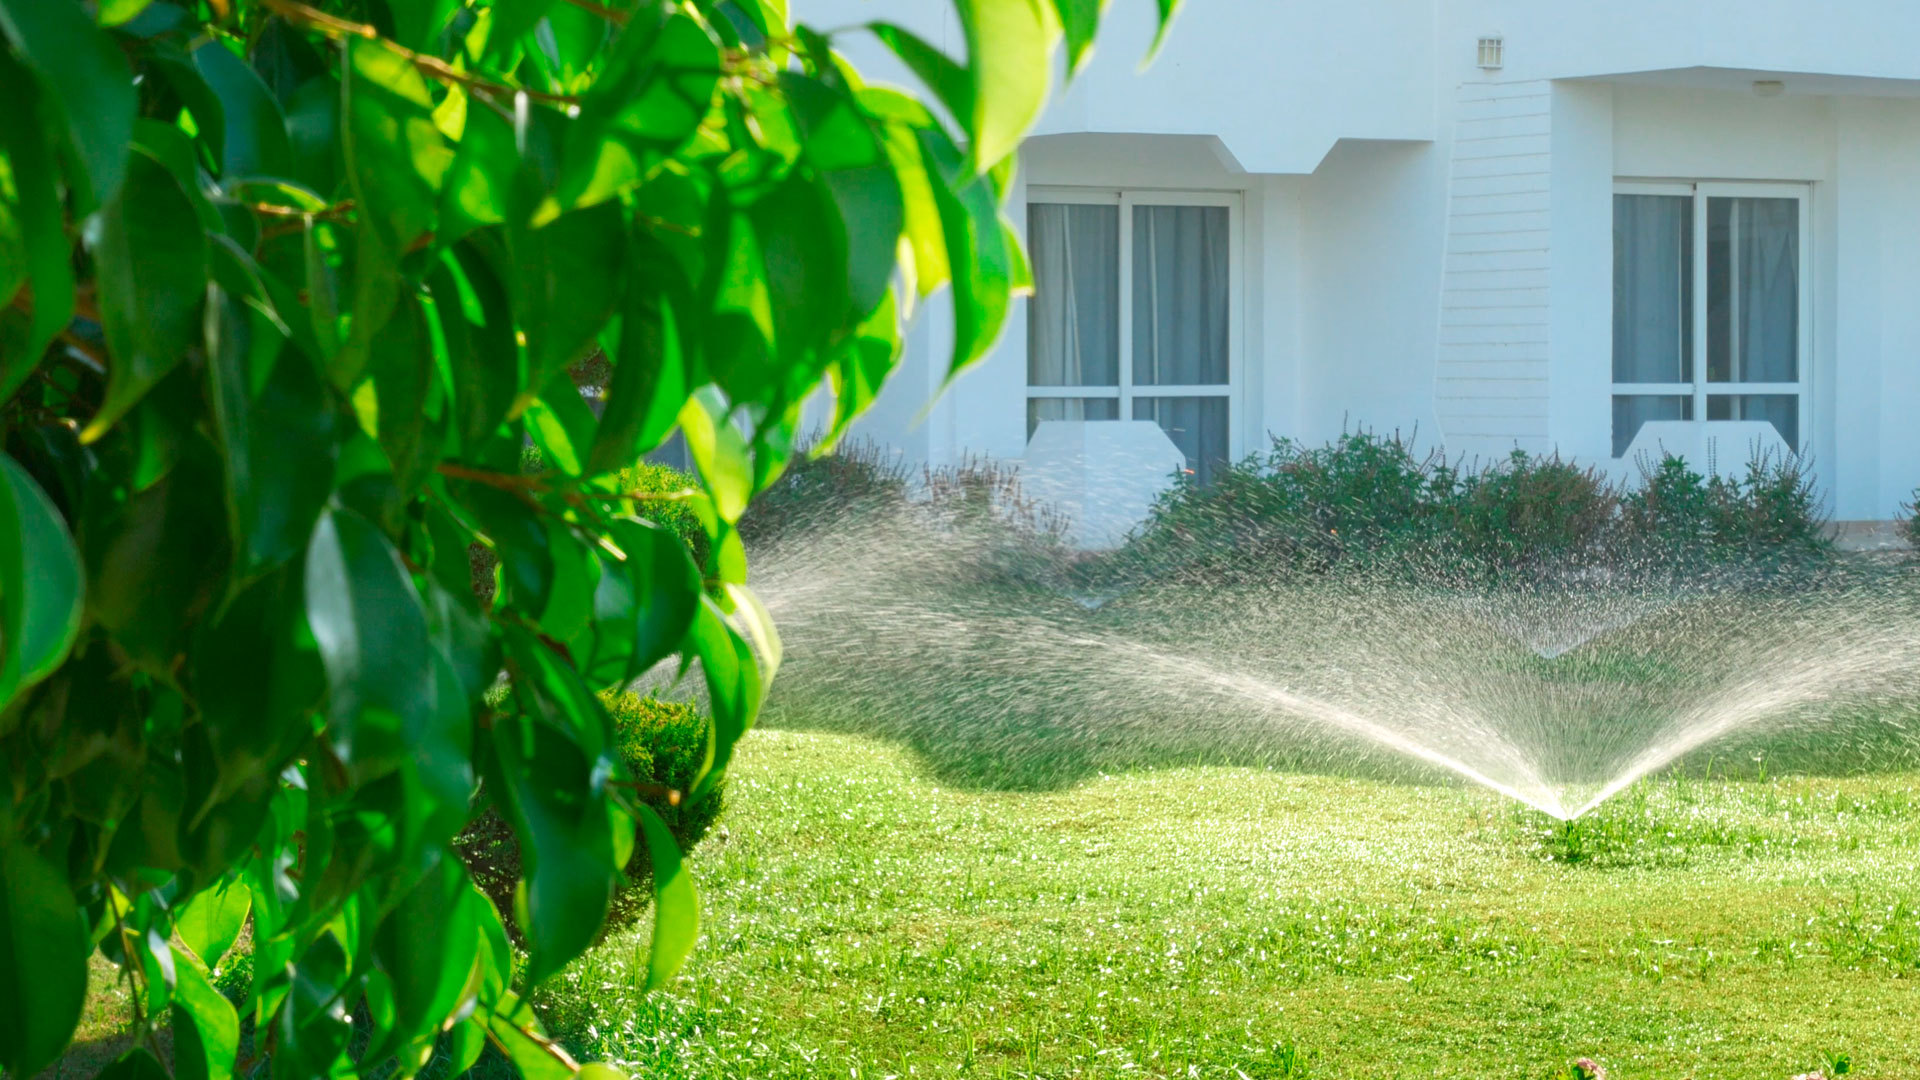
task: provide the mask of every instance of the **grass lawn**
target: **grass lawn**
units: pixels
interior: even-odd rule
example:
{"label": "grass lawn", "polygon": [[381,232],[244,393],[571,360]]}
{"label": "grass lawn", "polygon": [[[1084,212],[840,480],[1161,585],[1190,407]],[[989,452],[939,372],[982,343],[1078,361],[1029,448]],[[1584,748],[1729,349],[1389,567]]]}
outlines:
{"label": "grass lawn", "polygon": [[693,857],[705,904],[705,936],[687,972],[666,993],[640,995],[646,924],[607,941],[539,995],[544,1012],[580,1051],[655,1077],[1394,1077],[1553,1078],[1583,1055],[1628,1078],[1780,1078],[1848,1056],[1853,1077],[1920,1077],[1920,775],[1656,781],[1636,788],[1570,830],[1476,790],[1213,766],[1136,771],[1049,792],[955,790],[894,744],[838,734],[762,730],[741,746],[722,827]]}

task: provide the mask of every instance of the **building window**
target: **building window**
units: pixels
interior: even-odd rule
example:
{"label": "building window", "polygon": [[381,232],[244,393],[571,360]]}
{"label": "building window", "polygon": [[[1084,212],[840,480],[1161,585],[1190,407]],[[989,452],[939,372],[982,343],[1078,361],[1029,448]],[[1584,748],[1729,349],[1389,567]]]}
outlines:
{"label": "building window", "polygon": [[1036,288],[1029,308],[1027,417],[1029,438],[1042,420],[1144,419],[1156,421],[1187,457],[1188,467],[1203,484],[1230,458],[1235,419],[1236,343],[1237,197],[1229,195],[1034,190],[1028,206],[1028,245]]}
{"label": "building window", "polygon": [[1768,421],[1795,453],[1805,444],[1806,372],[1810,335],[1803,260],[1808,238],[1807,189],[1802,186],[1719,184],[1619,184],[1614,199],[1613,456],[1623,457],[1647,421]]}

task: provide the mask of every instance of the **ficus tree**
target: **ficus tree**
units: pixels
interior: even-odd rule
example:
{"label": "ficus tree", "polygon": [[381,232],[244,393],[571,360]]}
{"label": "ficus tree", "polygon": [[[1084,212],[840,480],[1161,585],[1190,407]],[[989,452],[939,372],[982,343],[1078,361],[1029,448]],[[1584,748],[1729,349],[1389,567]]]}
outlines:
{"label": "ficus tree", "polygon": [[[489,1041],[532,1078],[586,1073],[546,1036],[523,997],[594,942],[629,856],[646,853],[655,892],[649,983],[672,976],[696,939],[697,901],[671,837],[610,749],[609,720],[596,694],[664,664],[702,682],[711,717],[706,786],[718,779],[779,666],[779,638],[750,589],[735,521],[792,455],[803,400],[832,385],[831,441],[867,406],[898,358],[903,320],[938,289],[952,297],[955,374],[992,344],[1026,265],[1001,209],[1015,147],[1057,75],[1086,57],[1104,0],[954,0],[968,55],[952,57],[897,25],[866,26],[920,81],[914,92],[865,85],[824,35],[791,24],[780,0],[0,0],[0,839],[0,1069],[26,1078],[57,1058],[74,1035],[95,950],[117,965],[130,993],[135,1044],[105,1071],[116,1077],[334,1076],[466,1070]],[[682,493],[710,533],[702,566],[617,476],[678,428],[698,469],[699,488]],[[514,906],[522,956],[450,844],[487,807],[509,821],[525,857]],[[246,929],[253,977],[229,997],[213,981]]]}

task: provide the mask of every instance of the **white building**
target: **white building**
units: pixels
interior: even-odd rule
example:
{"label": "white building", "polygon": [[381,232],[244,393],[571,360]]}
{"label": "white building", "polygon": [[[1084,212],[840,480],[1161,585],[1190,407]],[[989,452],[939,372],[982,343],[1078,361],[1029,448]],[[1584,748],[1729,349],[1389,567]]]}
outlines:
{"label": "white building", "polygon": [[[1054,101],[1022,156],[1016,209],[1037,271],[1037,297],[1017,309],[1000,347],[915,424],[945,368],[946,311],[931,304],[912,331],[908,360],[862,430],[936,464],[971,452],[1021,458],[1040,419],[1157,420],[1203,476],[1215,461],[1265,449],[1272,434],[1319,443],[1355,426],[1413,434],[1457,458],[1554,451],[1631,475],[1639,452],[1663,446],[1705,465],[1711,439],[1721,467],[1744,462],[1757,441],[1808,456],[1839,520],[1889,519],[1920,481],[1920,5],[1904,0],[1188,0],[1159,59],[1142,74],[1151,4],[1116,3],[1089,68]],[[886,17],[964,56],[947,0],[800,0],[796,15],[822,27]],[[846,38],[869,76],[908,81],[877,45]]]}

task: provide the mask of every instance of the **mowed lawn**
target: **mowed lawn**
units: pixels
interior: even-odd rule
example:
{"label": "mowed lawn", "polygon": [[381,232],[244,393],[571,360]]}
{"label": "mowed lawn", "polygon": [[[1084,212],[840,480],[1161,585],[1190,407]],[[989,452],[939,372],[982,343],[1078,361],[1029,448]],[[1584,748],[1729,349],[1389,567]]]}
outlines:
{"label": "mowed lawn", "polygon": [[1337,1077],[1552,1078],[1580,1055],[1601,1060],[1613,1078],[1780,1078],[1849,1058],[1852,1077],[1920,1078],[1920,774],[1723,781],[1664,779],[1629,792],[1571,834],[1480,791],[1226,768],[1167,769],[1096,778],[1066,791],[1039,794],[950,789],[892,744],[839,735],[760,731],[741,745],[721,826],[693,857],[704,905],[704,937],[687,970],[665,993],[641,995],[646,924],[614,937],[538,995],[547,1017],[580,1052],[653,1077]]}

